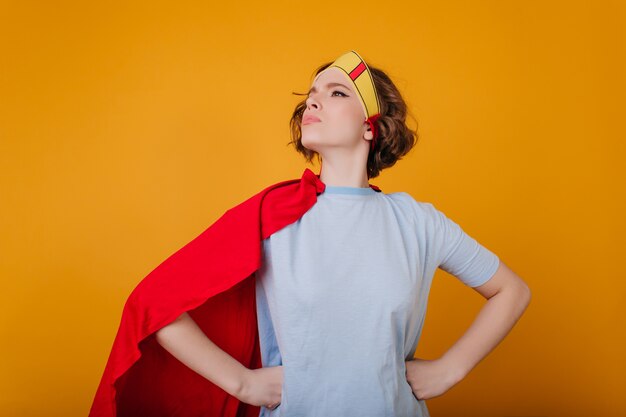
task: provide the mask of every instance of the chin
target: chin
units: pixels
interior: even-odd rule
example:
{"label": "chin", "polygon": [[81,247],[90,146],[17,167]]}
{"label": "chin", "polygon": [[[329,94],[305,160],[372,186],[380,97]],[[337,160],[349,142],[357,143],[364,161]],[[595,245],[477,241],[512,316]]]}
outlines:
{"label": "chin", "polygon": [[315,135],[305,135],[303,134],[301,138],[301,142],[304,147],[312,151],[319,152],[319,148],[325,144],[323,140]]}

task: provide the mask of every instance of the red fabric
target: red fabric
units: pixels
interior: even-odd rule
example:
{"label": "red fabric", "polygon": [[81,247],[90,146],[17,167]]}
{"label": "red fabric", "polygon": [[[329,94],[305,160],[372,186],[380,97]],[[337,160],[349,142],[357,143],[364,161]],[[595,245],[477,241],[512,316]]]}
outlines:
{"label": "red fabric", "polygon": [[154,332],[170,323],[184,312],[188,312],[210,339],[245,366],[254,369],[262,367],[257,326],[254,272],[261,266],[261,241],[280,229],[296,221],[315,204],[318,196],[326,187],[308,167],[300,179],[288,180],[271,185],[252,197],[227,211],[211,226],[160,264],[137,285],[125,303],[119,328],[90,412],[89,417],[135,416],[173,416],[190,417],[200,416],[245,417],[258,416],[261,408],[243,403],[180,362],[156,342]]}
{"label": "red fabric", "polygon": [[[227,211],[215,222],[199,235],[161,263],[140,282],[127,299],[122,314],[121,322],[90,411],[89,417],[144,417],[171,416],[184,417],[214,416],[227,417],[258,417],[261,408],[241,402],[184,365],[158,344],[153,333],[170,323],[184,312],[188,312],[207,336],[221,348],[251,370],[262,367],[257,324],[254,272],[262,265],[262,240],[297,220],[313,206],[325,188],[319,177],[307,168],[300,179],[288,180],[274,184]],[[374,184],[369,186],[380,192]]]}

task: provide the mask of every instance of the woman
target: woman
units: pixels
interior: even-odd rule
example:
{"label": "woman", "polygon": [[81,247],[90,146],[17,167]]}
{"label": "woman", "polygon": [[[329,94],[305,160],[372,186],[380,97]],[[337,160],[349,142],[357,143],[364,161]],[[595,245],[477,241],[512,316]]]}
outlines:
{"label": "woman", "polygon": [[[186,311],[154,333],[156,342],[185,366],[239,400],[243,405],[260,406],[261,416],[429,416],[425,400],[443,394],[460,380],[505,337],[526,308],[531,297],[527,285],[490,250],[478,243],[430,203],[418,202],[405,192],[387,194],[367,181],[393,165],[414,146],[417,134],[405,126],[406,106],[393,82],[381,70],[367,65],[355,51],[349,51],[333,62],[320,67],[306,99],[297,106],[291,121],[293,145],[310,161],[316,155],[323,164],[319,175],[312,179],[317,188],[315,203],[262,240],[262,262],[255,271],[254,292],[262,366],[247,366],[218,346]],[[488,300],[467,332],[441,357],[430,361],[413,357],[422,328],[431,281],[437,267],[447,271],[484,296]],[[130,377],[119,386],[145,386],[151,379]],[[257,409],[240,407],[236,415],[255,415]]]}

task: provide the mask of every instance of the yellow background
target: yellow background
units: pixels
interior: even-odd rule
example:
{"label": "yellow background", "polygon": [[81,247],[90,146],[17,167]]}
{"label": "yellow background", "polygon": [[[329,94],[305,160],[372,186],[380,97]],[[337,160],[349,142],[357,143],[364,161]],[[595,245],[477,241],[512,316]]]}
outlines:
{"label": "yellow background", "polygon": [[[418,200],[432,202],[525,279],[534,294],[530,306],[508,337],[461,382],[442,396],[426,401],[433,416],[626,416],[624,385],[625,222],[624,185],[625,14],[623,2],[613,1],[530,1],[306,2],[227,3],[213,6],[205,2],[89,2],[1,1],[0,6],[0,272],[1,279],[0,410],[2,416],[86,416],[114,339],[125,299],[138,282],[158,264],[212,223],[226,210],[272,183],[299,177],[307,164],[287,145],[289,117],[299,98],[290,93],[307,91],[315,67],[355,48],[370,64],[386,70],[400,88],[418,122],[421,139],[412,153],[372,182],[386,192],[407,191]],[[425,325],[416,357],[437,358],[462,334],[485,301],[479,295],[443,271],[436,272]]]}

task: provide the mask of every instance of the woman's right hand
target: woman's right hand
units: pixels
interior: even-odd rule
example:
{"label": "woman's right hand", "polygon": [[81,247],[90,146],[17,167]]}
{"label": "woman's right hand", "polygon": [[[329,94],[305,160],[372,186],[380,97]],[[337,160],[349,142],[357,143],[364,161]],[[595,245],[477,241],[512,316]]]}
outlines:
{"label": "woman's right hand", "polygon": [[280,404],[282,393],[283,377],[283,366],[264,367],[255,369],[248,369],[244,376],[240,392],[237,398],[244,403],[257,406],[264,406],[271,409],[275,408]]}

